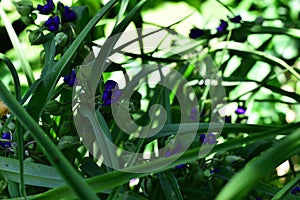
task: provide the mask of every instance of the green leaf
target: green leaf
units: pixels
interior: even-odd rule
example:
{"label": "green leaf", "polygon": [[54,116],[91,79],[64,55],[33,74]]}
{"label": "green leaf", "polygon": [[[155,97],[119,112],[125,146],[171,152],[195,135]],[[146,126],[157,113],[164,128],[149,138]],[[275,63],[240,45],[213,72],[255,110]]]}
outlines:
{"label": "green leaf", "polygon": [[[55,168],[50,166],[34,163],[28,162],[24,162],[24,176],[25,184],[28,185],[36,186],[41,187],[54,188],[62,185],[65,184],[64,181],[58,173]],[[7,179],[13,181],[17,183],[20,183],[20,170],[19,161],[15,159],[3,157],[1,157],[0,168],[0,173]]]}
{"label": "green leaf", "polygon": [[158,176],[163,192],[164,190],[164,195],[167,200],[182,200],[183,198],[181,192],[180,192],[178,183],[172,171],[167,171],[165,172],[159,173]]}

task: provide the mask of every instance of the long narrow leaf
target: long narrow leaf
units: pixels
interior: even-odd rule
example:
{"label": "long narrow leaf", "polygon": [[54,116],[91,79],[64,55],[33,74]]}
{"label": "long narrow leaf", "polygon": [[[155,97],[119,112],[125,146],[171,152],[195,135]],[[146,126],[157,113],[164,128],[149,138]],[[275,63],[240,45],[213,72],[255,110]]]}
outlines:
{"label": "long narrow leaf", "polygon": [[6,65],[10,71],[11,74],[13,78],[15,88],[15,92],[16,98],[19,102],[21,98],[21,88],[19,76],[16,69],[15,68],[15,67],[11,61],[3,54],[0,53],[0,58]]}
{"label": "long narrow leaf", "polygon": [[[60,186],[64,184],[64,180],[61,177],[57,172],[54,167],[49,166],[35,163],[28,162],[24,162],[24,172],[25,184],[34,186],[52,188]],[[19,178],[20,174],[19,169],[20,168],[18,160],[10,158],[1,157],[0,160],[1,160],[0,165],[0,172],[6,179],[19,183]]]}
{"label": "long narrow leaf", "polygon": [[9,34],[8,34],[18,57],[20,60],[21,65],[22,69],[26,76],[28,84],[31,85],[32,85],[34,81],[34,77],[29,63],[26,59],[24,53],[24,52],[21,47],[21,45],[17,36],[6,14],[1,6],[0,7],[0,16],[2,19],[4,23],[6,29]]}

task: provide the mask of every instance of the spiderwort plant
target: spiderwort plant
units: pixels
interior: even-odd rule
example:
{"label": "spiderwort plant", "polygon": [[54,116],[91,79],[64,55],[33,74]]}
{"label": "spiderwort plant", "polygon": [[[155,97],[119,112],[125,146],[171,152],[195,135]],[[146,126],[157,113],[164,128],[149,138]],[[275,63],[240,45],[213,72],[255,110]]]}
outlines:
{"label": "spiderwort plant", "polygon": [[[129,111],[130,116],[138,126],[146,125],[149,118],[147,111],[156,103],[162,104],[165,109],[168,116],[171,115],[167,119],[168,123],[157,134],[150,138],[143,139],[123,133],[116,124],[108,106],[120,100],[122,92],[116,82],[111,80],[105,81],[104,88],[96,91],[97,98],[91,100],[96,100],[100,97],[103,106],[96,110],[97,120],[91,122],[91,126],[85,127],[81,130],[77,130],[73,127],[72,114],[82,115],[87,114],[78,109],[76,113],[72,113],[71,103],[73,103],[71,86],[72,88],[77,84],[84,84],[81,82],[77,82],[76,71],[87,54],[82,54],[81,50],[88,46],[87,51],[90,51],[92,46],[95,45],[95,41],[106,41],[106,36],[95,34],[98,30],[102,31],[102,25],[106,29],[106,21],[98,22],[102,17],[106,17],[111,21],[115,13],[118,13],[118,19],[113,28],[113,33],[122,33],[129,23],[133,22],[137,25],[143,25],[143,13],[140,11],[145,0],[137,1],[139,5],[133,5],[131,0],[127,7],[124,2],[115,0],[109,1],[109,6],[104,6],[105,9],[98,13],[93,13],[93,8],[89,7],[89,9],[82,8],[76,8],[59,3],[55,3],[51,0],[44,0],[45,4],[40,4],[34,7],[29,4],[19,4],[19,10],[22,18],[27,20],[26,24],[38,22],[35,16],[44,15],[45,19],[42,23],[32,27],[39,27],[29,33],[31,44],[40,45],[44,48],[41,58],[42,76],[34,85],[25,96],[31,97],[26,101],[22,99],[22,105],[14,104],[10,104],[10,108],[16,108],[17,105],[21,108],[26,106],[26,110],[32,116],[31,123],[23,124],[32,134],[38,138],[37,143],[30,137],[29,139],[32,146],[29,157],[40,164],[50,164],[44,157],[44,153],[40,150],[45,147],[48,158],[52,158],[51,164],[59,169],[62,172],[70,161],[72,167],[66,168],[70,171],[75,168],[74,172],[79,171],[85,177],[95,176],[90,183],[101,198],[106,199],[127,195],[128,191],[126,191],[127,186],[123,187],[123,183],[128,182],[136,177],[131,174],[123,172],[115,171],[111,173],[110,170],[112,170],[109,166],[105,166],[105,163],[100,166],[85,152],[79,152],[85,147],[77,140],[72,139],[77,138],[80,132],[87,133],[90,139],[90,128],[95,129],[100,126],[110,138],[109,139],[121,148],[126,147],[126,142],[133,143],[131,151],[140,152],[147,148],[154,150],[166,145],[167,138],[172,137],[177,134],[182,134],[177,132],[180,121],[179,107],[183,107],[186,105],[180,105],[179,101],[167,92],[159,92],[158,87],[148,87],[147,85],[143,91],[143,98],[139,96],[139,92],[134,93],[130,98]],[[245,166],[251,165],[250,160],[255,157],[259,158],[261,153],[261,149],[265,150],[270,147],[271,151],[281,141],[275,136],[279,135],[285,139],[289,139],[289,134],[290,130],[281,130],[276,126],[272,126],[268,127],[268,134],[264,134],[261,130],[265,131],[266,127],[258,124],[254,126],[246,124],[237,124],[250,113],[245,104],[240,104],[237,109],[231,111],[232,116],[226,116],[225,120],[226,124],[223,129],[225,133],[222,138],[217,141],[215,132],[207,131],[207,133],[199,135],[186,152],[176,162],[176,169],[180,169],[186,166],[185,170],[168,170],[166,181],[161,181],[161,184],[157,184],[156,173],[146,174],[139,174],[136,176],[147,176],[145,177],[139,177],[140,181],[136,188],[129,193],[138,199],[151,198],[156,198],[150,195],[155,194],[159,191],[170,194],[172,197],[176,194],[176,199],[227,199],[235,199],[236,195],[244,195],[244,191],[248,189],[251,181],[243,180],[250,177],[248,173],[237,182],[242,184],[237,184],[221,193],[226,195],[234,191],[232,198],[224,198],[221,196],[216,198],[216,194],[220,192],[225,184],[230,183],[231,175],[240,174],[236,172],[242,168],[224,161],[226,157],[234,156],[243,158]],[[189,47],[189,50],[178,55],[169,57],[168,54],[162,54],[167,56],[160,59],[160,49],[156,48],[153,52],[149,53],[141,51],[141,54],[137,53],[133,55],[129,54],[125,56],[119,63],[111,68],[107,69],[99,80],[105,79],[115,72],[120,71],[126,72],[132,65],[143,63],[146,64],[164,61],[168,65],[170,64],[174,70],[178,70],[183,74],[185,79],[192,85],[196,82],[199,82],[199,74],[196,68],[194,69],[195,63],[202,62],[203,56],[210,56],[216,65],[217,74],[224,75],[224,82],[235,80],[239,74],[243,74],[243,76],[238,77],[240,82],[252,82],[251,77],[247,73],[252,67],[255,72],[253,65],[259,64],[257,61],[265,62],[271,66],[278,67],[277,71],[273,71],[273,67],[270,67],[270,74],[276,74],[283,69],[281,75],[285,76],[289,77],[298,73],[297,71],[290,74],[291,70],[289,65],[298,66],[297,59],[299,52],[295,49],[295,57],[291,59],[276,58],[275,55],[284,55],[284,53],[277,52],[276,44],[273,40],[277,36],[273,37],[275,33],[293,40],[299,40],[298,28],[294,23],[280,19],[276,16],[276,24],[282,24],[282,27],[264,27],[263,21],[250,22],[238,15],[221,19],[217,16],[213,20],[220,20],[218,25],[214,26],[211,30],[207,30],[204,26],[200,28],[194,27],[190,30],[186,30],[187,36],[194,40],[200,40],[194,43],[198,46],[194,48]],[[194,108],[185,110],[185,114],[189,114],[189,121],[183,126],[187,134],[189,133],[190,124],[194,124],[199,123],[199,129],[195,130],[196,134],[215,124],[209,124],[211,117],[210,113],[217,111],[219,107],[215,110],[209,106],[213,99],[212,97],[214,93],[201,87],[196,93],[193,98],[201,100],[200,105],[204,105],[200,113]],[[279,95],[273,97],[284,105],[284,100],[277,96],[288,96],[298,102],[299,98],[297,94],[289,93],[281,90],[281,88],[276,86],[287,83],[281,80],[287,80],[286,77],[277,80],[277,76],[272,76],[272,80],[268,80],[268,75],[258,87],[273,86],[268,88]],[[32,198],[51,199],[55,198],[59,199],[70,198],[70,191],[66,186],[58,187]],[[252,179],[257,182],[262,175],[258,175],[261,169],[269,169],[276,167],[276,163],[273,162],[278,154],[273,157],[269,156],[266,160],[270,162],[261,162],[257,165],[263,164],[259,167],[254,167],[252,173],[256,180]],[[67,173],[65,173],[64,179],[77,195],[75,188],[79,189],[87,184],[79,179],[75,179]],[[226,95],[226,100],[233,101],[232,97],[238,97],[245,98],[238,89],[232,91],[235,86],[230,84],[224,84]],[[12,134],[8,133],[4,133],[0,143],[1,149],[6,148],[11,149],[12,139],[17,141],[17,138],[12,138]],[[199,147],[203,146],[207,147],[216,145],[212,152],[211,157],[206,157],[199,159]],[[163,161],[167,157],[171,158],[171,155],[178,154],[180,147],[175,145],[161,155]],[[256,39],[254,46],[249,36],[254,36],[267,33],[272,35],[271,39],[264,40]],[[232,78],[228,70],[231,66],[231,62],[235,62],[232,55],[242,61],[240,66],[238,62],[236,68],[232,73]],[[13,120],[26,121],[31,117],[22,118],[26,112],[21,109],[22,115],[14,109],[15,117]],[[298,143],[292,145],[279,149],[283,151],[287,149],[296,154],[298,153]],[[56,153],[55,155],[61,155],[57,153],[63,152],[68,162],[62,162],[64,157],[58,156],[53,159],[52,152]],[[203,167],[201,167],[201,161],[208,165],[205,169],[209,176],[205,177],[203,175]],[[116,178],[103,186],[96,183],[104,183],[110,178],[110,174]],[[120,153],[117,157],[126,163],[127,157]],[[290,80],[292,85],[298,85],[299,80],[295,78]],[[291,193],[298,195],[299,190],[298,186],[292,189]],[[250,197],[240,198],[238,199],[255,199],[257,195],[252,193]],[[36,128],[31,130],[33,126],[25,126],[28,124],[43,128],[43,132]],[[256,148],[262,140],[267,147]],[[178,45],[176,39],[174,39],[172,49]],[[62,151],[54,151],[56,143]],[[141,42],[141,50],[146,49],[145,43]],[[220,59],[219,55],[217,51],[221,51],[224,59]],[[172,169],[167,167],[158,170],[164,174],[165,169]],[[110,194],[102,193],[104,191],[117,191]],[[222,150],[220,154],[213,152],[215,149]],[[253,94],[261,92],[256,90],[248,92]],[[63,79],[64,84],[60,85],[59,78]],[[148,159],[144,164],[148,167],[150,163]],[[296,17],[286,16],[282,18],[289,19]],[[29,191],[32,191],[33,186],[28,185]],[[116,185],[119,188],[126,188],[123,190],[115,189]],[[113,6],[117,2],[121,2],[119,6]],[[265,170],[261,174],[265,175],[269,171]],[[84,10],[90,10],[92,13],[85,13]],[[50,141],[44,140],[46,134]],[[286,159],[287,152],[281,156]],[[180,92],[181,86],[175,88]],[[0,97],[5,98],[1,91]],[[79,4],[84,1],[74,1]],[[91,21],[89,16],[95,16]],[[235,136],[235,141],[229,141]],[[79,196],[83,199],[94,199],[92,198],[86,198]],[[176,32],[170,25],[171,31]],[[41,190],[36,190],[34,194],[38,193]],[[40,66],[33,66],[34,70]],[[253,99],[259,95],[252,95]],[[86,121],[79,121],[82,125]],[[263,182],[269,179],[260,179]],[[85,190],[92,194],[93,192],[89,190]],[[144,183],[146,183],[147,187],[145,190]],[[258,7],[259,4],[250,7]],[[248,16],[254,16],[250,12]],[[257,44],[263,45],[257,48]],[[6,122],[0,122],[1,126]],[[222,79],[219,84],[223,85]],[[63,165],[59,167],[60,163],[64,163]],[[252,98],[246,101],[253,101]],[[291,179],[287,174],[286,178]],[[228,37],[223,37],[228,33]],[[97,88],[102,88],[99,84]],[[272,129],[277,130],[272,133]],[[54,144],[51,146],[46,146],[49,144]],[[199,52],[200,47],[203,51]],[[207,96],[208,92],[212,95]],[[269,51],[273,53],[268,55]],[[93,115],[84,115],[89,117]],[[33,120],[38,123],[32,123]],[[292,129],[292,126],[286,126]],[[180,163],[189,163],[188,165]],[[271,199],[269,198],[260,198],[263,199]],[[99,4],[99,8],[103,6]],[[141,162],[145,161],[141,158]],[[236,120],[233,123],[232,119]],[[77,180],[72,183],[72,180]],[[85,23],[87,25],[84,29]],[[288,106],[295,106],[288,104]],[[4,121],[8,119],[1,119]]]}
{"label": "spiderwort plant", "polygon": [[[47,0],[45,4],[44,5],[38,4],[36,8],[35,8],[38,12],[40,14],[45,15],[49,15],[49,17],[44,24],[44,26],[39,28],[43,30],[44,27],[48,30],[51,32],[55,32],[59,31],[61,26],[65,26],[66,23],[74,22],[75,21],[77,17],[75,12],[73,11],[71,7],[67,6],[60,2],[59,1],[55,7],[53,0]],[[26,16],[23,11],[19,9],[21,12],[20,14],[27,18],[31,18],[31,23],[33,23],[36,18],[34,13],[31,13],[34,9],[32,8],[30,13],[26,13]],[[34,42],[34,38],[32,38],[31,41],[33,40]]]}

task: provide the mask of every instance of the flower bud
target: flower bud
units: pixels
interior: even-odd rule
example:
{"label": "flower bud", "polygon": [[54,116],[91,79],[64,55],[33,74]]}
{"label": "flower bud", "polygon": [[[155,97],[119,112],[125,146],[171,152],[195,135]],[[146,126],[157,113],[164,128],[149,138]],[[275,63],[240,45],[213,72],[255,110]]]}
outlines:
{"label": "flower bud", "polygon": [[34,21],[31,17],[27,16],[21,16],[21,19],[24,23],[25,24],[27,25],[34,24]]}
{"label": "flower bud", "polygon": [[27,16],[32,13],[33,9],[33,6],[31,1],[20,1],[22,2],[17,2],[16,5],[17,10],[21,16]]}
{"label": "flower bud", "polygon": [[57,102],[59,101],[54,100],[50,100],[46,105],[44,111],[53,115],[55,115],[59,114],[61,106],[61,103]]}
{"label": "flower bud", "polygon": [[65,46],[68,40],[68,36],[64,33],[62,32],[58,32],[60,33],[57,33],[55,37],[55,41],[58,43],[56,44],[62,47]]}
{"label": "flower bud", "polygon": [[35,31],[29,30],[30,34],[29,32],[29,40],[32,45],[37,45],[45,43],[46,41],[45,35],[41,32],[43,31],[37,30],[33,30]]}
{"label": "flower bud", "polygon": [[45,60],[45,52],[43,49],[40,53],[40,62],[41,66],[44,66]]}
{"label": "flower bud", "polygon": [[80,142],[78,138],[79,137],[73,136],[63,136],[60,140],[58,144],[58,148],[61,150],[67,149],[78,145],[80,144]]}

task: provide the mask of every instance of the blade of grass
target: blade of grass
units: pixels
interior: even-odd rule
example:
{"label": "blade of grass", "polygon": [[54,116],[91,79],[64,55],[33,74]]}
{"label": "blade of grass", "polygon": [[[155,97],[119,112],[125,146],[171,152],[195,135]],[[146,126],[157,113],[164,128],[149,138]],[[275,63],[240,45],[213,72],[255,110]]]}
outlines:
{"label": "blade of grass", "polygon": [[21,65],[22,69],[26,76],[27,80],[29,86],[33,84],[34,80],[33,72],[29,63],[26,59],[24,53],[24,51],[22,50],[20,42],[9,20],[5,12],[1,6],[0,7],[0,16],[2,19],[9,36],[15,51],[16,51],[17,56],[20,60]]}
{"label": "blade of grass", "polygon": [[28,130],[38,143],[40,146],[44,147],[46,155],[53,166],[55,166],[68,185],[76,195],[81,198],[94,199],[98,199],[96,195],[90,187],[84,182],[82,177],[77,173],[59,150],[55,144],[47,137],[45,133],[41,128],[35,121],[16,100],[12,95],[6,88],[0,80],[0,98],[7,106],[11,112],[11,113],[15,115],[18,121]]}

